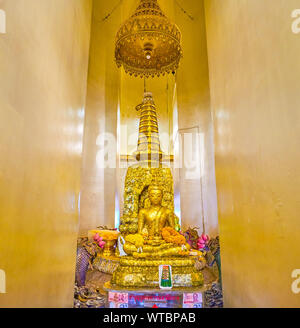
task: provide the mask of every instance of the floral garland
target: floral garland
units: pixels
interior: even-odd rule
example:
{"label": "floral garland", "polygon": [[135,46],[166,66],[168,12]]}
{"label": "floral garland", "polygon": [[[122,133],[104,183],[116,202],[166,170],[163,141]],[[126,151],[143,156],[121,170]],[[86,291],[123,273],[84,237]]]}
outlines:
{"label": "floral garland", "polygon": [[162,236],[165,241],[171,243],[179,245],[185,245],[186,243],[186,238],[174,229],[170,227],[166,227],[162,229]]}

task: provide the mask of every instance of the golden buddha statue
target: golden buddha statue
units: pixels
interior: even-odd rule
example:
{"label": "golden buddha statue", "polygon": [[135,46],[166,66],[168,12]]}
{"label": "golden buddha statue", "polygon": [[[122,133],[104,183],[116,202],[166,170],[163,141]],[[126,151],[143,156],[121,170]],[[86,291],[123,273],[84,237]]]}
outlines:
{"label": "golden buddha statue", "polygon": [[[162,205],[163,193],[162,188],[156,185],[150,185],[148,189],[149,198],[151,205],[148,209],[143,208],[139,211],[138,218],[138,234],[132,234],[125,237],[124,251],[129,255],[131,255],[136,258],[156,257],[177,256],[188,255],[190,247],[186,242],[184,237],[177,232],[175,230],[174,214],[167,208]],[[166,235],[171,233],[178,238],[176,243],[172,242],[172,238],[168,240]]]}
{"label": "golden buddha statue", "polygon": [[147,287],[159,287],[159,273],[158,269],[159,265],[171,265],[173,274],[173,287],[192,287],[203,285],[203,274],[195,269],[195,259],[189,256],[190,247],[186,242],[185,237],[174,229],[174,213],[167,208],[161,205],[163,197],[163,191],[158,185],[150,185],[148,188],[148,193],[151,204],[149,208],[143,208],[139,211],[138,220],[138,233],[126,235],[123,249],[127,255],[121,257],[119,266],[113,275],[111,283],[121,287],[132,287],[136,288]]}
{"label": "golden buddha statue", "polygon": [[143,235],[143,229],[147,228],[148,232],[148,236],[152,238],[160,236],[162,228],[166,226],[170,226],[170,227],[174,228],[174,217],[172,212],[167,208],[162,206],[163,191],[159,186],[155,185],[151,185],[148,189],[149,199],[151,203],[151,207],[148,209],[141,209],[138,216],[138,233]]}

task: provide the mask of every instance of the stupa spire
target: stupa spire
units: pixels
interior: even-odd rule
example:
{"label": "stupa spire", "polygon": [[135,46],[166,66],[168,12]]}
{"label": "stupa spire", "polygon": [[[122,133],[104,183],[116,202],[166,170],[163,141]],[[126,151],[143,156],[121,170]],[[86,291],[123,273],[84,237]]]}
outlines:
{"label": "stupa spire", "polygon": [[134,154],[137,160],[141,162],[154,163],[160,163],[163,156],[163,152],[161,151],[160,144],[158,122],[157,117],[156,106],[154,102],[153,97],[151,92],[145,92],[142,103],[137,106],[136,109],[140,114],[139,131],[137,150]]}

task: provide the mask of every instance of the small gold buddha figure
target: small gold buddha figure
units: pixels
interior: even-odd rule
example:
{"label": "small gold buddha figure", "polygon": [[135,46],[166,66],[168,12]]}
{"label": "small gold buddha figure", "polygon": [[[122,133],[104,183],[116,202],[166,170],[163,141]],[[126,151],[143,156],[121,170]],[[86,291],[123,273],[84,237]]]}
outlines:
{"label": "small gold buddha figure", "polygon": [[160,187],[155,185],[151,185],[148,189],[148,193],[151,204],[149,209],[144,208],[140,210],[138,217],[138,233],[142,235],[145,228],[147,229],[148,233],[148,238],[153,239],[161,239],[161,234],[162,230],[165,226],[169,226],[173,228],[175,227],[174,217],[173,213],[167,208],[162,206],[163,192]]}

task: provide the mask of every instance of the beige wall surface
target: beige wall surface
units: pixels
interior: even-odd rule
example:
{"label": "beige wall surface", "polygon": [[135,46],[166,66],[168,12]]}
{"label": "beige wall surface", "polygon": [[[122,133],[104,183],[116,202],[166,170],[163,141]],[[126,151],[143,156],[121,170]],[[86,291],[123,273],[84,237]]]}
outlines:
{"label": "beige wall surface", "polygon": [[[112,9],[110,3],[102,0],[93,0],[93,17],[92,22],[88,80],[86,107],[85,128],[83,144],[83,157],[81,183],[80,220],[80,234],[85,236],[89,229],[94,229],[101,225],[106,225],[114,228],[115,214],[116,172],[116,152],[117,118],[119,99],[119,95],[120,73],[114,61],[114,45],[115,35],[121,21],[119,8],[114,12],[111,18],[103,20]],[[106,133],[109,133],[113,139],[111,143],[105,143],[109,148],[110,157],[115,168],[103,168],[103,162],[105,158],[103,151],[104,147],[103,141]]]}
{"label": "beige wall surface", "polygon": [[82,140],[91,16],[91,0],[1,0],[0,7],[6,11],[7,21],[7,33],[0,35],[0,171],[0,269],[6,272],[6,294],[0,294],[0,307],[71,307],[73,303],[73,296],[77,233],[78,229],[78,203]]}
{"label": "beige wall surface", "polygon": [[300,76],[300,34],[293,34],[291,12],[299,6],[299,0],[205,0],[206,13],[211,95],[215,132],[216,169],[220,228],[222,269],[225,307],[300,307],[300,296],[292,293],[291,288],[292,281],[291,274],[293,270],[299,268],[299,252],[300,174],[299,170],[300,110],[299,84]]}
{"label": "beige wall surface", "polygon": [[176,10],[175,12],[176,24],[180,27],[182,34],[184,56],[182,60],[177,74],[178,120],[179,133],[183,135],[187,133],[193,134],[195,139],[196,132],[200,134],[199,143],[197,146],[193,140],[194,147],[185,152],[183,145],[182,152],[183,163],[188,158],[194,157],[197,152],[199,156],[199,164],[198,171],[200,175],[193,178],[186,174],[188,170],[184,169],[179,171],[180,181],[179,183],[180,191],[181,214],[183,226],[200,227],[199,232],[202,232],[203,219],[206,232],[213,236],[218,235],[218,222],[214,160],[213,128],[210,105],[210,98],[208,64],[204,8],[204,1],[186,0],[184,3],[184,8],[192,18],[192,19],[183,13],[180,7],[175,6]]}

